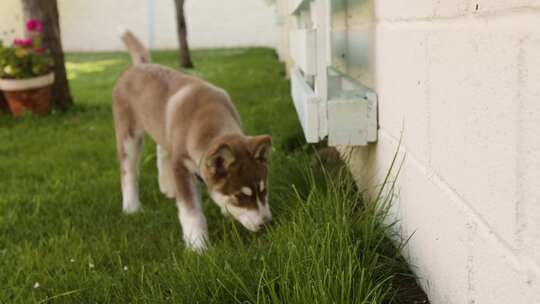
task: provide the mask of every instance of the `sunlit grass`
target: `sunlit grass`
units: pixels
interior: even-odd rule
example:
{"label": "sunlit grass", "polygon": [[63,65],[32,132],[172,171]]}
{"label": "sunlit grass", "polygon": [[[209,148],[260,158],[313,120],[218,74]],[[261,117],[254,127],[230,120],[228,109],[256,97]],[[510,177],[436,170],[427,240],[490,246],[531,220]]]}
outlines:
{"label": "sunlit grass", "polygon": [[117,65],[122,62],[119,60],[96,60],[98,61],[78,62],[71,62],[69,61],[65,63],[67,72],[68,80],[72,80],[82,73],[88,73],[92,74],[105,71],[106,68],[112,65]]}
{"label": "sunlit grass", "polygon": [[[203,256],[185,250],[173,201],[165,198],[158,190],[155,163],[155,148],[147,137],[141,165],[141,196],[144,212],[129,217],[121,213],[119,175],[116,159],[111,111],[111,88],[117,76],[129,63],[128,55],[121,53],[72,54],[67,58],[76,108],[67,113],[57,113],[45,118],[26,116],[18,120],[0,116],[0,291],[0,303],[359,303],[406,303],[397,283],[406,280],[414,282],[398,249],[387,239],[391,226],[383,224],[388,200],[385,195],[378,200],[386,204],[371,202],[363,204],[350,176],[335,169],[326,172],[313,155],[313,148],[303,144],[302,134],[289,95],[289,83],[284,77],[284,69],[270,49],[231,49],[194,51],[195,73],[228,90],[241,114],[247,134],[267,133],[273,136],[275,146],[270,164],[270,200],[275,220],[264,232],[252,234],[230,219],[222,217],[218,208],[204,198],[212,245]],[[152,57],[158,62],[175,67],[176,52],[155,52]]]}

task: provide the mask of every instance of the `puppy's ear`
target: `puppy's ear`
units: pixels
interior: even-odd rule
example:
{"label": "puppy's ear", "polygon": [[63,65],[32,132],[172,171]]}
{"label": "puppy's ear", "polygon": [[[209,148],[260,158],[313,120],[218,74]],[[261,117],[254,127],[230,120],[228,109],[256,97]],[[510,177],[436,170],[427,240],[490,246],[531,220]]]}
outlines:
{"label": "puppy's ear", "polygon": [[252,147],[251,151],[254,158],[264,163],[266,163],[269,157],[272,147],[272,141],[270,136],[266,135],[259,135],[261,136],[256,136],[251,139]]}
{"label": "puppy's ear", "polygon": [[211,150],[207,158],[206,164],[210,171],[213,176],[217,178],[225,177],[231,164],[235,161],[235,157],[231,147],[226,144],[221,144]]}

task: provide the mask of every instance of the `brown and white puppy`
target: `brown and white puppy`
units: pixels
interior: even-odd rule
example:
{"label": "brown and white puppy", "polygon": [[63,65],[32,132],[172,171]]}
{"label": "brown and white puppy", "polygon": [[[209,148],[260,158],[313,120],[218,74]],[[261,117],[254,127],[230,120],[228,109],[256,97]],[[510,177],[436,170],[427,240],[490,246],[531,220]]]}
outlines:
{"label": "brown and white puppy", "polygon": [[252,137],[244,135],[240,125],[240,117],[225,91],[202,80],[159,65],[151,64],[149,53],[132,33],[125,31],[122,38],[135,64],[121,74],[113,90],[113,107],[118,157],[121,168],[122,204],[124,213],[133,213],[140,209],[138,186],[138,161],[145,132],[151,136],[157,144],[157,164],[159,172],[159,186],[162,193],[171,198],[175,197],[186,246],[197,251],[205,250],[207,243],[207,226],[201,205],[200,197],[196,184],[196,175],[204,181],[212,198],[221,208],[223,213],[229,213],[249,230],[255,231],[272,219],[267,200],[267,163],[271,145],[271,137],[266,135]]}

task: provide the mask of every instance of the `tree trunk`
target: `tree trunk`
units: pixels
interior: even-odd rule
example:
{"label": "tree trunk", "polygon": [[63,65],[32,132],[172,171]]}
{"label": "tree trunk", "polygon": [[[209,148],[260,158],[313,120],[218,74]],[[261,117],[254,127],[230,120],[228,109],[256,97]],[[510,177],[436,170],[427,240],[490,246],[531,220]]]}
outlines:
{"label": "tree trunk", "polygon": [[187,38],[187,29],[184,11],[184,0],[175,0],[177,23],[177,30],[180,49],[179,52],[180,66],[186,68],[192,68],[193,64],[191,60],[189,48]]}
{"label": "tree trunk", "polygon": [[5,98],[2,92],[0,92],[0,115],[2,112],[6,112],[9,113],[9,108],[8,110],[7,101],[6,103]]}
{"label": "tree trunk", "polygon": [[43,23],[43,45],[50,50],[54,60],[54,65],[55,81],[53,85],[53,96],[54,104],[61,110],[65,111],[73,105],[73,100],[71,96],[69,86],[66,75],[66,71],[64,61],[64,55],[61,42],[59,16],[57,4],[57,0],[22,0],[25,19],[37,19]]}

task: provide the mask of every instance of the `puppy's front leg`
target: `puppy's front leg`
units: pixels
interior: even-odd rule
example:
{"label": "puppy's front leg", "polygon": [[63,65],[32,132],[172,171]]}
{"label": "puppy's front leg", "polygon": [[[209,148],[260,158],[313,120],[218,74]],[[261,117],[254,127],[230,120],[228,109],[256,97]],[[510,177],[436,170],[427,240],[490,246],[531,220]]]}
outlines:
{"label": "puppy's front leg", "polygon": [[206,219],[203,213],[198,189],[196,187],[194,177],[180,162],[175,162],[174,171],[174,175],[176,186],[176,201],[178,209],[180,222],[183,232],[183,237],[187,247],[195,251],[200,252],[206,249],[207,245],[208,237]]}

